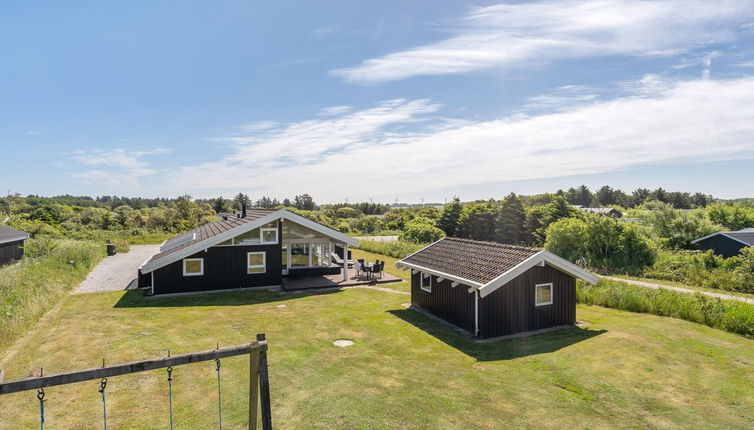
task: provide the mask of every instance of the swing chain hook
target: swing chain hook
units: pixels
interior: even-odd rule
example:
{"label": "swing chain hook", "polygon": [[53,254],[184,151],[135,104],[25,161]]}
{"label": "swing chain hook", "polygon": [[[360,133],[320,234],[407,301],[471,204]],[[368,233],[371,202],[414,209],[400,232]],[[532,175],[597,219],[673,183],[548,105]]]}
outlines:
{"label": "swing chain hook", "polygon": [[102,393],[104,393],[107,383],[107,378],[105,377],[103,377],[100,382],[100,388],[99,392]]}
{"label": "swing chain hook", "polygon": [[44,390],[43,388],[39,388],[37,394],[37,398],[39,399],[40,403],[44,402],[45,394]]}
{"label": "swing chain hook", "polygon": [[172,381],[172,367],[167,367],[168,381]]}
{"label": "swing chain hook", "polygon": [[219,371],[221,366],[221,363],[219,358],[217,359],[215,359],[216,365],[216,370]]}

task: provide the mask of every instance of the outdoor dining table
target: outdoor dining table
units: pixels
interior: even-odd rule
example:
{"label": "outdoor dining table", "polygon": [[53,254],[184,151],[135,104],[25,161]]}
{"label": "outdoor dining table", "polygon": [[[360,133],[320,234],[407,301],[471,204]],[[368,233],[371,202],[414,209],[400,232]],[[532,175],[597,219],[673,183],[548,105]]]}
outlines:
{"label": "outdoor dining table", "polygon": [[367,274],[367,278],[370,279],[372,278],[372,271],[371,271],[374,265],[374,263],[370,263],[364,262],[366,263],[362,263],[362,268]]}

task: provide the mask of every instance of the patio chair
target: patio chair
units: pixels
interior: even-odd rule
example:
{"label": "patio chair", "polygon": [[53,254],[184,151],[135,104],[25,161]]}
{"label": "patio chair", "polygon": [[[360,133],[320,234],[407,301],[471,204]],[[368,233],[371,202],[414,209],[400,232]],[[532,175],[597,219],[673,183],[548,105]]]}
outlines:
{"label": "patio chair", "polygon": [[359,259],[361,260],[357,260],[354,265],[355,273],[357,277],[360,276],[360,275],[364,269],[363,265],[362,264],[363,260]]}
{"label": "patio chair", "polygon": [[382,272],[384,268],[384,262],[380,262],[378,259],[372,267],[371,272],[373,274],[380,274],[380,278],[382,278]]}

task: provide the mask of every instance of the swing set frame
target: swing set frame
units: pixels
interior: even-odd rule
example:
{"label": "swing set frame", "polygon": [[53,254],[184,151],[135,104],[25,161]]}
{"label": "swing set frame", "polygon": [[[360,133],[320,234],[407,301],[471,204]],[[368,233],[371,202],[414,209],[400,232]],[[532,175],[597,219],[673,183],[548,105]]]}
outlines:
{"label": "swing set frame", "polygon": [[257,430],[258,413],[261,408],[261,421],[263,430],[272,430],[269,379],[267,360],[267,353],[268,345],[264,334],[257,334],[257,340],[246,344],[154,359],[76,371],[2,382],[2,371],[0,371],[0,395],[32,390],[37,390],[49,387],[70,384],[135,373],[207,361],[248,354],[250,363],[249,392],[249,430]]}

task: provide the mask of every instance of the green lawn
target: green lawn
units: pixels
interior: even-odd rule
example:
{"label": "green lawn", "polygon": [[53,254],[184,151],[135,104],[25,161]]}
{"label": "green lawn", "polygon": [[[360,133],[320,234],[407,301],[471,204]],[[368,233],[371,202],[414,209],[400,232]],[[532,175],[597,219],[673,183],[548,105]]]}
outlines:
{"label": "green lawn", "polygon": [[[9,380],[24,377],[41,365],[47,373],[99,366],[104,356],[108,364],[165,355],[168,348],[174,354],[248,342],[260,331],[268,335],[273,417],[276,428],[329,429],[611,428],[752,428],[754,424],[754,340],[680,320],[586,306],[578,307],[578,319],[588,323],[586,327],[489,344],[477,344],[429,318],[403,307],[409,297],[365,288],[318,294],[280,294],[272,292],[239,292],[152,299],[142,298],[140,291],[70,295],[32,331],[4,353],[0,364]],[[167,428],[166,374],[164,370],[111,378],[107,387],[110,428]],[[214,362],[178,367],[174,372],[175,428],[192,429],[217,428]],[[97,381],[47,389],[47,428],[101,428],[101,407]],[[222,361],[225,429],[246,427],[248,361],[242,356]],[[36,428],[39,408],[33,391],[0,397],[0,429]],[[332,341],[342,338],[354,340],[356,345],[342,350],[333,346]]]}

